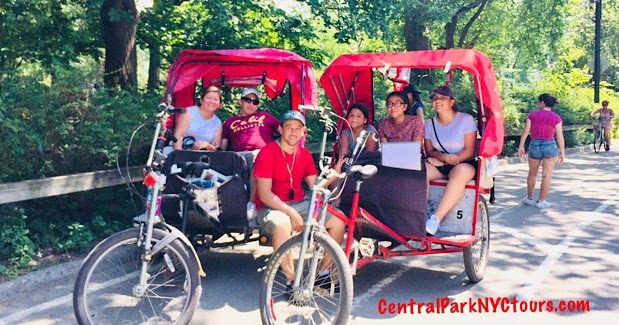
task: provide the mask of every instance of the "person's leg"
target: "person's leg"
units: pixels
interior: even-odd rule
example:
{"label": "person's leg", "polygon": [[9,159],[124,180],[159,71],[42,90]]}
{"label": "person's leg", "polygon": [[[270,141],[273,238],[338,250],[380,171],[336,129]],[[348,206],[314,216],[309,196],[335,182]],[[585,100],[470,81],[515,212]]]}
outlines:
{"label": "person's leg", "polygon": [[450,171],[447,184],[434,214],[441,221],[446,215],[458,202],[464,193],[467,182],[471,180],[475,177],[475,168],[471,165],[467,163],[462,163],[457,165]]}
{"label": "person's leg", "polygon": [[611,142],[610,131],[610,127],[608,127],[603,129],[604,131],[604,137],[606,141],[608,147],[610,147]]}
{"label": "person's leg", "polygon": [[[271,244],[275,252],[283,243],[291,237],[292,229],[290,218],[284,213],[280,211],[263,208],[258,213],[258,223],[262,226],[262,231],[271,237]],[[288,283],[294,279],[294,273],[293,256],[286,256],[281,265],[282,270],[286,276]]]}
{"label": "person's leg", "polygon": [[430,187],[429,182],[438,179],[444,179],[445,177],[438,169],[437,167],[427,162],[425,164],[426,169],[426,173],[427,185],[426,199],[428,199],[430,190]]}
{"label": "person's leg", "polygon": [[542,160],[540,159],[536,159],[529,157],[528,159],[528,163],[529,169],[527,179],[527,196],[528,200],[533,198],[536,182],[537,177]]}
{"label": "person's leg", "polygon": [[557,160],[557,157],[552,157],[548,158],[544,158],[542,162],[542,179],[538,201],[539,202],[545,201],[549,191],[552,179],[553,170]]}
{"label": "person's leg", "polygon": [[[337,243],[341,244],[343,240],[344,233],[346,228],[344,222],[340,219],[331,215],[327,215],[327,220],[325,226],[330,237],[334,239]],[[332,264],[332,257],[326,253],[321,262],[319,270],[322,273],[327,273],[327,272]]]}

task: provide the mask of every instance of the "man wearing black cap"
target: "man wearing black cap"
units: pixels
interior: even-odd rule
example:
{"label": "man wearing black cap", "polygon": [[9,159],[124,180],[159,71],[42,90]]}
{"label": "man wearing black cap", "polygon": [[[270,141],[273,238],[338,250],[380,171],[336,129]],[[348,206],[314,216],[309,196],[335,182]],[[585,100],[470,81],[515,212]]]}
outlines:
{"label": "man wearing black cap", "polygon": [[[305,119],[300,112],[291,110],[283,114],[280,127],[281,139],[268,144],[261,150],[256,159],[254,167],[254,175],[257,180],[257,195],[255,200],[258,211],[257,220],[262,227],[261,233],[266,234],[271,238],[272,245],[275,250],[291,237],[292,231],[298,232],[303,231],[305,217],[308,211],[310,203],[306,198],[301,184],[304,179],[310,188],[315,184],[317,177],[317,172],[313,158],[310,151],[299,144],[305,133]],[[339,218],[331,218],[326,221],[325,226],[331,237],[338,243],[342,241],[345,229],[344,223]],[[286,273],[287,280],[291,282],[293,274]],[[292,255],[287,264],[292,266]]]}

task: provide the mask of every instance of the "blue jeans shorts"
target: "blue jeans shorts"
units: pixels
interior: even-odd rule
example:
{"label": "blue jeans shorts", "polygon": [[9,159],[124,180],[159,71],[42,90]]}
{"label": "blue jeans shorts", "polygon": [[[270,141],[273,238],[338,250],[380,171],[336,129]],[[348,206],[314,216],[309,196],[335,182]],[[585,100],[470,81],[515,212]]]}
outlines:
{"label": "blue jeans shorts", "polygon": [[559,156],[560,152],[555,140],[550,140],[532,139],[529,145],[529,152],[528,156],[533,159],[540,160],[547,158],[551,158]]}

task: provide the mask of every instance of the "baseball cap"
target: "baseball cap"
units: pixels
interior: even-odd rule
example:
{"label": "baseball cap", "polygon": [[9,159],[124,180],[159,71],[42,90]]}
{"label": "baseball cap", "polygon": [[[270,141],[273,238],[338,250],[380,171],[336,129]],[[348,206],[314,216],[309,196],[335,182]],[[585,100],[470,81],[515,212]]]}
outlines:
{"label": "baseball cap", "polygon": [[283,124],[288,121],[294,119],[300,121],[305,127],[305,120],[304,116],[298,111],[290,110],[283,114],[280,120],[281,124]]}
{"label": "baseball cap", "polygon": [[260,99],[260,95],[258,91],[254,88],[248,88],[244,90],[241,96],[241,97],[245,97],[250,94],[255,94],[253,95],[257,96],[257,99]]}
{"label": "baseball cap", "polygon": [[437,88],[430,94],[429,98],[432,99],[436,93],[437,94],[443,96],[449,97],[453,99],[454,97],[453,91],[447,86],[441,86]]}

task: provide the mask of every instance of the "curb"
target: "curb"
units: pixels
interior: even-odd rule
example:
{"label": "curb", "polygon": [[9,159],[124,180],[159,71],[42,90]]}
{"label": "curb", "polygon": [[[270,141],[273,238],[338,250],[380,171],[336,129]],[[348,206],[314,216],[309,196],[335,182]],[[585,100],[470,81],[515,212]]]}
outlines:
{"label": "curb", "polygon": [[74,281],[81,266],[83,259],[73,261],[59,264],[26,274],[10,281],[0,284],[0,292],[2,292],[2,297],[0,301],[9,299],[17,293],[30,290],[28,288],[48,288],[53,283],[61,281]]}

